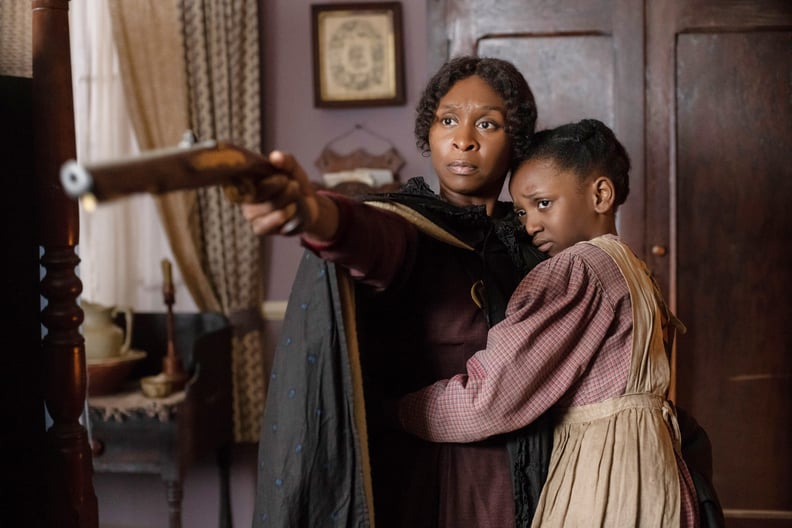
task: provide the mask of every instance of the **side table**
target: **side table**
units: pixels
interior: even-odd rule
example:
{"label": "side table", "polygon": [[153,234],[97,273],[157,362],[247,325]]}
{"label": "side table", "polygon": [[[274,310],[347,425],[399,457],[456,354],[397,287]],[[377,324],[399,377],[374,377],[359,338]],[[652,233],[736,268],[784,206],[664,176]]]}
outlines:
{"label": "side table", "polygon": [[166,349],[166,313],[134,313],[132,348],[146,351],[147,357],[137,365],[130,378],[134,381],[118,394],[88,397],[89,432],[94,453],[93,464],[94,472],[150,474],[160,475],[165,484],[170,528],[181,528],[182,482],[186,469],[198,459],[212,454],[216,455],[220,474],[220,528],[230,528],[229,454],[232,441],[231,364],[232,330],[227,318],[220,313],[174,313],[174,345],[190,378],[184,390],[160,399],[145,398],[137,384],[140,377],[160,373]]}

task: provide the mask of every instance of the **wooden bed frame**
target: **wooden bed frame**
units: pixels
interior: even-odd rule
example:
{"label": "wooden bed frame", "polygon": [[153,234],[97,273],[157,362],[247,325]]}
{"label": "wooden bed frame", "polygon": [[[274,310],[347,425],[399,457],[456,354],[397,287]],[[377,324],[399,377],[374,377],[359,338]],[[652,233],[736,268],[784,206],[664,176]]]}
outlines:
{"label": "wooden bed frame", "polygon": [[60,166],[76,156],[69,32],[69,0],[32,0],[33,67],[32,90],[33,142],[38,220],[37,238],[40,253],[41,279],[39,290],[44,308],[39,315],[45,336],[41,341],[41,355],[45,376],[43,382],[44,399],[51,424],[44,434],[45,489],[43,505],[45,526],[93,528],[98,526],[98,509],[92,481],[92,461],[87,432],[80,422],[86,395],[86,372],[84,340],[80,332],[83,314],[77,302],[83,286],[76,271],[79,260],[75,250],[78,243],[79,219],[77,202],[67,197],[59,183]]}

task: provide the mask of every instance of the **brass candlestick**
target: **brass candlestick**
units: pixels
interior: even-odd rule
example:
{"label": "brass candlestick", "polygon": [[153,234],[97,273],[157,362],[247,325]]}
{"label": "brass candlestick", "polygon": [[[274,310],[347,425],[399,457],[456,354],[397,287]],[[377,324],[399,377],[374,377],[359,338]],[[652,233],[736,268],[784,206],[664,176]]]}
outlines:
{"label": "brass candlestick", "polygon": [[183,389],[187,380],[187,375],[184,369],[180,358],[177,354],[175,349],[173,305],[175,301],[175,290],[173,285],[171,264],[168,259],[162,259],[163,279],[163,291],[164,301],[167,307],[166,323],[167,352],[163,360],[163,372],[171,382],[172,390],[177,391]]}

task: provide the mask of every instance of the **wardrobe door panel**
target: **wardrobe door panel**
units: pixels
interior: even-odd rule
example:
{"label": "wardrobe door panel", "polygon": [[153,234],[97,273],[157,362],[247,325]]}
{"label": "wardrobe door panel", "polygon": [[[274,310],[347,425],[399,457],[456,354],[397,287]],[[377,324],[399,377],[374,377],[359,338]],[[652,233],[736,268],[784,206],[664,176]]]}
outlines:
{"label": "wardrobe door panel", "polygon": [[[478,55],[503,58],[512,61],[528,78],[537,103],[538,111],[537,127],[541,129],[579,120],[584,116],[596,118],[608,123],[614,123],[617,117],[614,113],[615,69],[612,49],[613,43],[611,37],[598,35],[563,37],[495,37],[482,39],[477,48]],[[595,76],[589,76],[591,71],[601,72]]]}
{"label": "wardrobe door panel", "polygon": [[650,255],[650,264],[671,297],[676,312],[689,329],[678,341],[676,398],[678,405],[689,411],[709,433],[713,449],[714,482],[724,508],[729,527],[766,527],[792,523],[792,457],[788,447],[792,442],[792,326],[792,275],[789,271],[792,235],[788,212],[792,197],[792,84],[792,3],[779,1],[729,2],[680,1],[647,3],[647,124],[648,198],[647,245],[669,247],[666,255]]}
{"label": "wardrobe door panel", "polygon": [[[792,432],[792,354],[792,274],[789,269],[792,228],[788,211],[792,194],[792,170],[789,153],[792,142],[789,77],[792,72],[792,34],[779,32],[680,35],[677,48],[677,203],[679,223],[677,264],[679,315],[691,329],[680,341],[678,396],[711,431],[716,464],[715,481],[727,507],[737,509],[778,510],[791,506]],[[763,484],[746,486],[746,482]]]}

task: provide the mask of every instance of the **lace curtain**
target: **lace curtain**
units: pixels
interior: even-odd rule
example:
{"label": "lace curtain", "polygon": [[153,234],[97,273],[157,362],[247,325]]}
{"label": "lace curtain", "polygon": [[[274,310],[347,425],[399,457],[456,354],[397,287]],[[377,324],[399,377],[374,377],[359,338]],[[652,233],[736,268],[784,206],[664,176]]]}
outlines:
{"label": "lace curtain", "polygon": [[[79,273],[83,284],[82,298],[107,305],[129,306],[138,311],[163,311],[161,259],[174,258],[157,213],[154,201],[149,195],[137,195],[124,200],[103,205],[91,214],[80,209]],[[75,130],[78,161],[85,163],[133,155],[139,151],[125,102],[116,48],[113,42],[110,16],[106,0],[71,0],[70,24],[72,75],[75,111]],[[174,308],[178,311],[194,311],[196,307],[177,268],[175,272],[176,302]]]}

